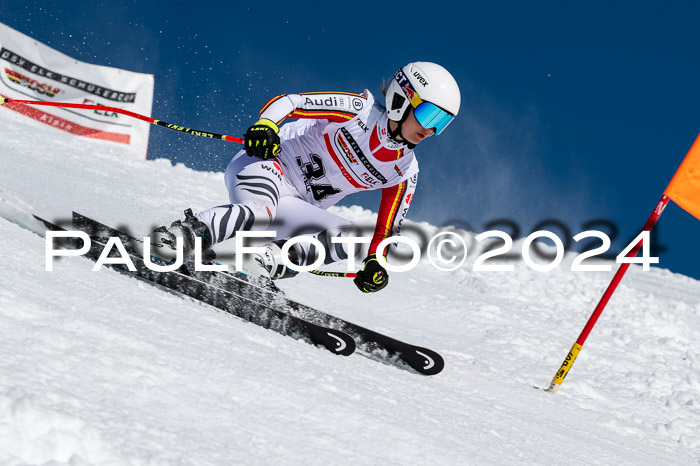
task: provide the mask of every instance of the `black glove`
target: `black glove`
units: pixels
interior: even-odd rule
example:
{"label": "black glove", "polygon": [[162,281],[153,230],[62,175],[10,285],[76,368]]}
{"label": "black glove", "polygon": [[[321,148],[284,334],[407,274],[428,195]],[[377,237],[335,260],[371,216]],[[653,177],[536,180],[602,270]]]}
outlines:
{"label": "black glove", "polygon": [[244,136],[244,145],[247,155],[261,159],[266,160],[276,157],[281,153],[281,142],[278,134],[279,129],[275,123],[267,119],[261,119],[248,129]]}
{"label": "black glove", "polygon": [[354,281],[355,285],[363,292],[367,293],[380,291],[387,286],[389,277],[387,272],[378,262],[376,258],[376,253],[372,253],[364,259],[364,266],[363,270],[358,271]]}

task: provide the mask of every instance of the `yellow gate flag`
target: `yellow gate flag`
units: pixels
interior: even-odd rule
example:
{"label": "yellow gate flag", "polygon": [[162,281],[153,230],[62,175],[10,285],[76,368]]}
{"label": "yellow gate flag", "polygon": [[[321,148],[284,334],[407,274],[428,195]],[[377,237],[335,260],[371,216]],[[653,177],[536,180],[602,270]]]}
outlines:
{"label": "yellow gate flag", "polygon": [[700,219],[700,135],[699,135],[666,189],[664,193],[677,204],[696,218]]}

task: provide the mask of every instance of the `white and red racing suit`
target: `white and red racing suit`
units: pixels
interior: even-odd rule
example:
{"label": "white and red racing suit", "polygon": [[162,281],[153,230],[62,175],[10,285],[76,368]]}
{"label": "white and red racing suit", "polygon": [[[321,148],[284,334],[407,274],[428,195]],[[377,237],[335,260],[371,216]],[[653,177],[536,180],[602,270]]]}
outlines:
{"label": "white and red racing suit", "polygon": [[[326,263],[347,258],[347,247],[330,243],[330,237],[348,235],[353,229],[350,222],[326,211],[346,196],[359,191],[381,189],[382,193],[377,222],[368,253],[387,253],[376,249],[382,240],[398,234],[413,197],[417,181],[418,163],[411,148],[390,138],[386,110],[367,89],[363,94],[339,93],[307,93],[282,95],[267,101],[259,115],[280,125],[286,118],[299,118],[293,122],[282,125],[280,129],[281,153],[276,159],[264,161],[247,156],[244,151],[238,152],[227,168],[225,177],[231,203],[198,213],[197,217],[209,226],[215,243],[234,237],[236,231],[269,228],[277,231],[277,239],[285,239],[298,234],[311,234],[320,240],[326,250]],[[314,261],[315,255],[313,248],[308,246],[298,251],[301,266]]]}

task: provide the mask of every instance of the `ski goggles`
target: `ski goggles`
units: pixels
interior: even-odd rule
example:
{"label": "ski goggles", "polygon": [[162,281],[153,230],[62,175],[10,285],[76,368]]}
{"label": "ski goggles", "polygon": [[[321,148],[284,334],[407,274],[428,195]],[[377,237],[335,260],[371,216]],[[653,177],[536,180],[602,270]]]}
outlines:
{"label": "ski goggles", "polygon": [[439,135],[453,120],[454,116],[432,103],[423,101],[414,108],[414,116],[421,126],[426,129],[435,128],[435,134]]}

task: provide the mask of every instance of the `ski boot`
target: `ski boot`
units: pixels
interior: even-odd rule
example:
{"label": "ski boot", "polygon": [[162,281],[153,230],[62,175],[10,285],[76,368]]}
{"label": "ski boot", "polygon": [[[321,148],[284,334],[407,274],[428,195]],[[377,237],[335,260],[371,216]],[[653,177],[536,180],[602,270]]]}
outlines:
{"label": "ski boot", "polygon": [[[277,241],[269,243],[265,246],[265,251],[254,256],[255,261],[268,272],[270,279],[274,280],[295,277],[299,272],[287,267],[282,260],[282,251],[281,247],[285,241]],[[297,252],[291,247],[288,253],[289,261],[294,264],[298,263]]]}
{"label": "ski boot", "polygon": [[185,219],[173,222],[170,227],[161,226],[152,232],[150,237],[153,254],[165,260],[172,261],[176,259],[176,242],[178,237],[182,237],[184,258],[194,254],[195,240],[198,236],[202,238],[202,257],[209,257],[206,253],[212,245],[212,237],[207,225],[195,217],[191,209],[184,210]]}

